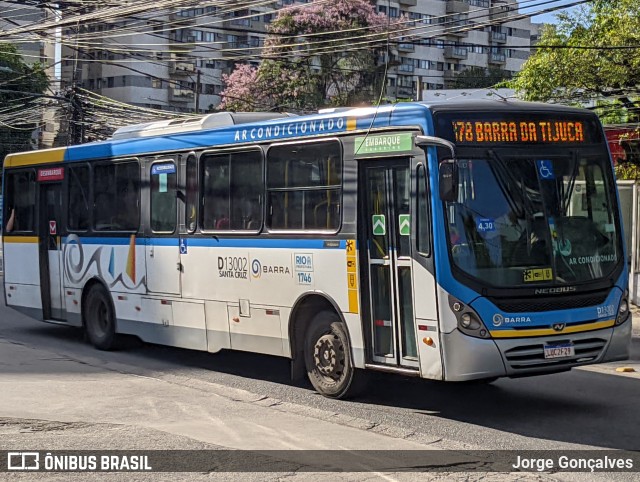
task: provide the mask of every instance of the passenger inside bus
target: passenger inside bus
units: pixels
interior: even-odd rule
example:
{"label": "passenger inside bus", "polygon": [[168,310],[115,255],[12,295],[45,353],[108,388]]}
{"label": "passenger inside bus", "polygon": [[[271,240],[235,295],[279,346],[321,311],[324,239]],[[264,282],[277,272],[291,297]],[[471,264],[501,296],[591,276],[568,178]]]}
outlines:
{"label": "passenger inside bus", "polygon": [[14,209],[13,207],[9,209],[10,215],[6,225],[5,232],[9,233],[13,231],[15,226],[15,207]]}

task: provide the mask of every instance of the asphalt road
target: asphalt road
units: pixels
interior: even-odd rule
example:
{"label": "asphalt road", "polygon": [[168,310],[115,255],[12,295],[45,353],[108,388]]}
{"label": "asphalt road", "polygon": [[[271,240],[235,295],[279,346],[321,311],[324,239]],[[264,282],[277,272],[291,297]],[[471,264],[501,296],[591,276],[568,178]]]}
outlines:
{"label": "asphalt road", "polygon": [[[538,377],[500,380],[491,385],[451,384],[376,374],[366,395],[354,401],[329,400],[315,393],[307,383],[296,385],[289,381],[289,361],[275,357],[229,351],[213,354],[143,344],[129,338],[123,349],[113,352],[100,352],[85,342],[81,330],[42,323],[19,314],[0,303],[0,338],[45,349],[77,359],[90,359],[98,364],[117,363],[134,373],[152,377],[176,376],[245,390],[298,406],[312,416],[316,413],[331,413],[365,420],[388,431],[390,435],[433,444],[439,448],[500,449],[520,450],[533,449],[604,448],[640,450],[640,377],[580,370]],[[640,339],[634,338],[631,358],[640,361]]]}

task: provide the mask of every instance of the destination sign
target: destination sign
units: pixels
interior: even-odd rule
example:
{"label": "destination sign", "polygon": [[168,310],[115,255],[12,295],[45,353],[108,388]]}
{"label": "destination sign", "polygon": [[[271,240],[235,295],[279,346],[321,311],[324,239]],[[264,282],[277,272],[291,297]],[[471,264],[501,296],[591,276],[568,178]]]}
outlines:
{"label": "destination sign", "polygon": [[457,144],[471,143],[475,144],[494,143],[567,143],[580,144],[586,142],[586,130],[585,122],[581,120],[546,120],[495,121],[473,120],[452,120],[452,124],[455,140]]}

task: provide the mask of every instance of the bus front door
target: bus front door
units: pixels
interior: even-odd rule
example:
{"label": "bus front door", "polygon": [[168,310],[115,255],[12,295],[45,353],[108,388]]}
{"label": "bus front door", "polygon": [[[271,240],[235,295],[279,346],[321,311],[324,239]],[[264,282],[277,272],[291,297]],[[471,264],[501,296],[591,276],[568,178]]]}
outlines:
{"label": "bus front door", "polygon": [[65,320],[65,311],[63,293],[61,265],[61,238],[60,234],[62,206],[62,185],[59,181],[55,183],[40,183],[40,203],[38,229],[40,280],[43,314],[43,320]]}
{"label": "bus front door", "polygon": [[411,175],[409,158],[383,161],[360,161],[360,194],[362,211],[359,218],[363,224],[360,236],[360,245],[364,251],[361,260],[365,270],[363,282],[368,282],[368,289],[363,290],[367,299],[362,301],[369,324],[369,356],[373,362],[414,369],[419,367],[414,318],[412,280],[411,233]]}

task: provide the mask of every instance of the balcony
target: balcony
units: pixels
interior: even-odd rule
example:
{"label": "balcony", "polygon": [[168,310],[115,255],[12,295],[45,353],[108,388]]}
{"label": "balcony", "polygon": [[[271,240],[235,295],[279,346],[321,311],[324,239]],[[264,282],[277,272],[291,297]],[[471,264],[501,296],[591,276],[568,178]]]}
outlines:
{"label": "balcony", "polygon": [[449,46],[444,49],[444,59],[451,59],[466,60],[468,56],[468,49],[465,47],[453,46]]}
{"label": "balcony", "polygon": [[498,4],[489,8],[489,17],[490,21],[507,20],[511,9],[508,4],[501,4],[503,5]]}
{"label": "balcony", "polygon": [[413,52],[415,49],[415,47],[413,43],[406,43],[400,42],[398,45],[398,50],[400,51],[409,52]]}
{"label": "balcony", "polygon": [[397,86],[397,96],[400,98],[413,98],[414,94],[414,90],[412,86]]}
{"label": "balcony", "polygon": [[196,71],[196,67],[194,63],[190,62],[174,62],[170,70],[170,74],[184,74],[186,75],[194,73]]}
{"label": "balcony", "polygon": [[183,51],[190,51],[195,49],[195,36],[187,35],[189,36],[181,36],[173,35],[170,37],[171,41],[171,49],[177,49]]}
{"label": "balcony", "polygon": [[176,26],[180,26],[193,25],[197,22],[195,16],[184,16],[177,13],[173,13],[169,15],[169,21],[172,25]]}
{"label": "balcony", "polygon": [[448,0],[446,3],[446,14],[467,13],[469,10],[469,5],[466,1],[458,0]]}
{"label": "balcony", "polygon": [[409,6],[416,6],[417,4],[417,0],[398,0],[398,2],[400,5]]}
{"label": "balcony", "polygon": [[491,31],[490,34],[490,38],[491,42],[498,43],[506,43],[507,39],[507,33],[505,32],[500,31],[496,32],[497,31]]}
{"label": "balcony", "polygon": [[191,89],[173,88],[170,91],[170,96],[173,101],[185,102],[189,101],[194,98],[194,93]]}
{"label": "balcony", "polygon": [[413,74],[415,69],[413,64],[404,64],[404,63],[398,65],[398,73],[401,73],[408,74],[406,73]]}
{"label": "balcony", "polygon": [[459,73],[453,70],[445,70],[444,73],[443,77],[446,82],[453,81],[457,76],[458,74]]}
{"label": "balcony", "polygon": [[443,33],[448,36],[457,37],[466,37],[470,31],[466,29],[473,24],[472,22],[465,18],[455,20],[457,19],[452,18],[443,25],[444,29]]}
{"label": "balcony", "polygon": [[499,53],[491,52],[493,53],[489,53],[488,59],[488,63],[491,64],[496,64],[500,65],[506,63],[506,54],[504,53]]}

